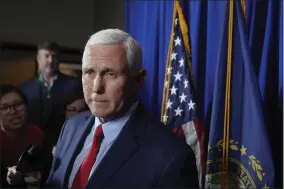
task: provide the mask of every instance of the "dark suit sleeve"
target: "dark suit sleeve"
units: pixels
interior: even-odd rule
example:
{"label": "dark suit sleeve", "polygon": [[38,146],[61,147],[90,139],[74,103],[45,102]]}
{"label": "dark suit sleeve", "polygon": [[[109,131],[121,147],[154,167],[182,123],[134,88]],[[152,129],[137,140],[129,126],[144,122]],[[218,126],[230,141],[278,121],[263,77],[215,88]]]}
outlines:
{"label": "dark suit sleeve", "polygon": [[193,151],[189,151],[188,153],[185,153],[175,157],[171,160],[165,168],[161,178],[158,182],[158,188],[199,188],[198,176],[195,158]]}
{"label": "dark suit sleeve", "polygon": [[29,89],[28,90],[31,81],[28,81],[21,83],[19,87],[19,89],[23,92],[27,99],[28,97],[30,92]]}
{"label": "dark suit sleeve", "polygon": [[76,78],[77,79],[72,79],[72,87],[73,89],[77,89],[81,90],[82,88],[82,84],[81,80],[80,80]]}
{"label": "dark suit sleeve", "polygon": [[52,182],[52,178],[54,173],[57,168],[58,164],[57,166],[57,160],[56,162],[58,155],[58,154],[60,151],[60,150],[62,143],[63,140],[62,140],[64,133],[65,127],[67,124],[68,120],[66,120],[62,127],[61,132],[59,138],[57,142],[56,149],[53,159],[51,169],[48,177],[46,183],[43,183],[43,187],[47,188],[52,187],[53,183]]}

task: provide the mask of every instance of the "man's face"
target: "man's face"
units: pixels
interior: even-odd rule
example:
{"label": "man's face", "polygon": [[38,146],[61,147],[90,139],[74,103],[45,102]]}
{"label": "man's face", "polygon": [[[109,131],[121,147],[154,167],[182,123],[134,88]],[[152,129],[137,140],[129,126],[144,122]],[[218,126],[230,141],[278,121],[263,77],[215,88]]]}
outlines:
{"label": "man's face", "polygon": [[83,72],[82,79],[84,94],[87,103],[93,115],[101,118],[105,120],[111,119],[123,111],[124,111],[125,106],[128,106],[130,102],[135,96],[143,82],[138,81],[136,76],[131,76],[126,60],[126,55],[123,44],[117,44],[115,45],[94,45],[90,46],[85,50],[84,55],[82,70]]}
{"label": "man's face", "polygon": [[42,49],[38,51],[37,59],[40,72],[44,74],[45,75],[53,75],[58,69],[58,54],[55,53],[55,52],[43,49]]}

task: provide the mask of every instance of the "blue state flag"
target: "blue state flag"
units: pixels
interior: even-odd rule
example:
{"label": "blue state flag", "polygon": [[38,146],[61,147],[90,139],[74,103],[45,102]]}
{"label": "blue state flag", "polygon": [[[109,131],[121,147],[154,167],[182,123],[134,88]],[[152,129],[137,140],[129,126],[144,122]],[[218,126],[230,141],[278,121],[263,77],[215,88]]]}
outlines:
{"label": "blue state flag", "polygon": [[252,65],[248,43],[247,34],[245,27],[244,10],[240,1],[223,1],[221,5],[227,9],[223,24],[224,22],[222,33],[219,62],[216,71],[212,109],[208,143],[208,151],[206,167],[206,173],[205,188],[273,188],[274,180],[274,165],[272,159],[269,142],[263,116],[261,95],[257,78]]}

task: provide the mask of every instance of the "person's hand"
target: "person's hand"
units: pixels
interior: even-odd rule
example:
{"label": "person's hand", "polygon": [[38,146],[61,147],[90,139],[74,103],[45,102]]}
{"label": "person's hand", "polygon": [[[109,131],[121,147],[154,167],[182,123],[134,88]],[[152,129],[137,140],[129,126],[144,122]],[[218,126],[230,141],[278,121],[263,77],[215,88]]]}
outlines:
{"label": "person's hand", "polygon": [[22,182],[23,184],[23,174],[17,171],[16,170],[16,166],[12,166],[14,167],[8,167],[7,180],[8,184],[13,185],[11,186],[16,186],[21,184]]}
{"label": "person's hand", "polygon": [[55,145],[52,149],[52,155],[54,156],[55,155],[56,147]]}
{"label": "person's hand", "polygon": [[29,188],[40,188],[40,185],[42,176],[40,172],[32,172],[34,173],[29,173],[25,175],[24,180],[28,187]]}

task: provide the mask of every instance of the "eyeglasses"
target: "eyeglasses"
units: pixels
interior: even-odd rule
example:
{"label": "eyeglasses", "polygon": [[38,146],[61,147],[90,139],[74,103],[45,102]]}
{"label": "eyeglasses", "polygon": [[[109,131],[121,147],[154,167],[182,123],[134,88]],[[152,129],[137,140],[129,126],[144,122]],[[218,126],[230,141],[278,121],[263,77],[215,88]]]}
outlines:
{"label": "eyeglasses", "polygon": [[16,111],[22,111],[24,109],[25,105],[23,102],[19,102],[11,105],[0,105],[0,110],[1,114],[7,115],[11,113],[12,109],[12,108]]}

